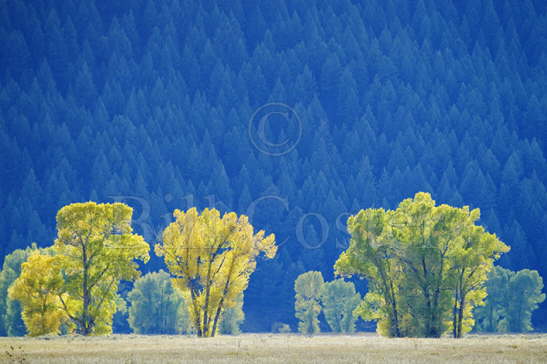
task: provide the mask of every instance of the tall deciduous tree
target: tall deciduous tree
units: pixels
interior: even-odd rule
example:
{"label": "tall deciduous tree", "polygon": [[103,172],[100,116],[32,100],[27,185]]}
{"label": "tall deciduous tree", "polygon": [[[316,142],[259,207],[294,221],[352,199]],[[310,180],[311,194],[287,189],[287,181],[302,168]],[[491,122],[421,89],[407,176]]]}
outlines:
{"label": "tall deciduous tree", "polygon": [[341,254],[335,265],[336,274],[346,276],[357,275],[369,280],[369,289],[358,311],[364,320],[378,320],[378,330],[381,334],[392,337],[398,337],[406,335],[401,330],[400,285],[403,275],[401,264],[393,258],[394,244],[393,239],[386,239],[390,234],[390,219],[393,219],[393,213],[380,209],[361,210],[357,215],[348,217],[348,231],[351,235],[350,245],[348,249]]}
{"label": "tall deciduous tree", "polygon": [[60,296],[63,309],[76,327],[76,332],[84,335],[106,333],[111,331],[112,316],[116,309],[116,297],[119,280],[135,280],[139,275],[137,260],[148,261],[149,246],[140,235],[132,233],[131,221],[132,217],[132,208],[122,203],[102,204],[87,202],[68,205],[59,210],[57,217],[57,238],[52,249],[61,259],[61,268],[64,279],[64,288],[69,297],[67,301]]}
{"label": "tall deciduous tree", "polygon": [[318,316],[321,312],[320,297],[321,289],[324,283],[324,280],[321,272],[315,271],[310,271],[299,275],[295,281],[295,308],[296,316],[299,320],[298,330],[303,334],[311,335],[320,331]]}
{"label": "tall deciduous tree", "polygon": [[348,220],[348,230],[352,236],[349,249],[341,255],[335,266],[337,274],[359,274],[370,280],[370,290],[357,311],[366,319],[377,319],[379,332],[392,336],[415,336],[438,337],[450,328],[455,337],[460,337],[473,326],[472,307],[481,303],[486,294],[484,286],[487,274],[500,254],[510,250],[507,246],[476,224],[480,214],[478,209],[470,211],[468,207],[457,208],[446,205],[437,206],[428,193],[417,193],[414,198],[402,201],[394,212],[377,209],[363,210]]}
{"label": "tall deciduous tree", "polygon": [[480,215],[478,210],[469,211],[464,208],[459,211],[462,216],[462,227],[455,238],[456,245],[449,255],[450,273],[452,281],[450,285],[453,293],[452,304],[452,326],[453,336],[459,338],[472,329],[475,323],[471,312],[473,307],[483,304],[483,299],[487,296],[486,284],[488,273],[493,267],[494,261],[499,258],[501,253],[510,250],[493,234],[487,233],[482,226],[474,225]]}
{"label": "tall deciduous tree", "polygon": [[189,304],[190,317],[199,337],[209,337],[215,335],[223,311],[236,305],[237,299],[247,287],[251,275],[255,270],[257,257],[263,253],[267,258],[274,258],[276,251],[275,238],[272,233],[266,237],[263,230],[255,232],[246,215],[238,216],[232,212],[221,215],[217,209],[206,209],[200,214],[194,207],[185,212],[176,209],[174,213],[175,221],[164,230],[161,243],[155,246],[156,253],[163,257],[170,272],[174,277],[174,285],[182,291]]}

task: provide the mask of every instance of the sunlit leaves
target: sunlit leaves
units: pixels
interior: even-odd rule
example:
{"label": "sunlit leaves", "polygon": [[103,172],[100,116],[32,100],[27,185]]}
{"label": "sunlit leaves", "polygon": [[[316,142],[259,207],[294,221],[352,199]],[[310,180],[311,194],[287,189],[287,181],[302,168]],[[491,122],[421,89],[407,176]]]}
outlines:
{"label": "sunlit leaves", "polygon": [[[148,261],[149,246],[140,235],[132,233],[131,223],[132,209],[122,203],[102,204],[88,202],[68,205],[59,210],[57,217],[57,238],[53,246],[48,249],[48,255],[33,255],[23,266],[24,271],[12,296],[17,298],[23,305],[23,317],[30,334],[58,333],[61,318],[67,321],[68,328],[84,335],[110,333],[112,329],[112,317],[117,308],[117,288],[120,280],[133,280],[139,276],[138,266],[135,260]],[[39,296],[32,298],[19,293],[35,291]],[[32,276],[43,272],[38,278]]]}
{"label": "sunlit leaves", "polygon": [[198,336],[214,336],[223,310],[233,307],[237,304],[238,298],[247,287],[250,276],[255,270],[257,257],[263,255],[268,258],[274,258],[276,251],[275,238],[273,234],[266,236],[262,230],[255,233],[246,215],[239,216],[232,212],[221,215],[217,209],[206,209],[199,213],[194,207],[186,211],[174,210],[175,221],[164,230],[161,243],[155,246],[156,253],[163,257],[170,272],[174,277],[174,284],[183,294],[189,304],[189,312]]}
{"label": "sunlit leaves", "polygon": [[449,330],[456,337],[460,337],[473,326],[472,307],[482,304],[485,293],[484,283],[488,272],[501,254],[510,249],[495,236],[485,231],[483,227],[476,224],[480,216],[479,209],[471,210],[466,206],[461,208],[444,205],[437,205],[428,193],[417,193],[413,199],[404,199],[394,211],[379,209],[362,210],[348,219],[348,231],[351,235],[350,247],[341,254],[335,266],[336,273],[340,275],[358,275],[369,279],[369,293],[356,311],[365,319],[375,319],[379,321],[378,328],[381,333],[390,336],[422,336],[437,337]]}
{"label": "sunlit leaves", "polygon": [[57,334],[63,321],[67,321],[67,317],[61,307],[60,295],[66,296],[63,285],[64,284],[59,265],[60,261],[57,256],[45,255],[35,251],[22,266],[21,274],[9,289],[9,298],[20,301],[23,307],[22,316],[29,335],[34,336],[42,335],[52,333]]}

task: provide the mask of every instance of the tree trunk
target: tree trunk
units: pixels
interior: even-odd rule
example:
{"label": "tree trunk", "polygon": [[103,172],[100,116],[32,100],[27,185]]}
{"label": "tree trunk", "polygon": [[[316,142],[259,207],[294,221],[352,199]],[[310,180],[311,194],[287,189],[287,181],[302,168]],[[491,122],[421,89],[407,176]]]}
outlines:
{"label": "tree trunk", "polygon": [[458,313],[458,319],[457,334],[456,338],[461,338],[463,335],[462,331],[463,329],[463,321],[465,302],[465,295],[462,294],[461,296]]}
{"label": "tree trunk", "polygon": [[82,323],[81,334],[85,336],[89,335],[91,333],[91,329],[89,321],[90,292],[89,291],[88,281],[89,279],[88,274],[88,270],[87,253],[85,247],[82,252],[83,266],[83,279],[82,283],[83,297],[83,306]]}
{"label": "tree trunk", "polygon": [[199,307],[197,307],[196,296],[195,291],[191,288],[192,307],[194,311],[194,325],[196,329],[197,336],[199,337],[203,337],[201,318],[200,314]]}
{"label": "tree trunk", "polygon": [[456,295],[457,294],[455,294],[453,306],[452,311],[452,319],[453,337],[456,338],[457,338],[457,309],[458,299]]}

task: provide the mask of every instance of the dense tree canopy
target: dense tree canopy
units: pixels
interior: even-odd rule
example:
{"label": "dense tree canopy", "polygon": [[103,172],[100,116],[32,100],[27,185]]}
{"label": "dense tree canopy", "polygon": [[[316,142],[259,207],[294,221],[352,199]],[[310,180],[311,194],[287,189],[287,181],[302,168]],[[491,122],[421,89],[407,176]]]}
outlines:
{"label": "dense tree canopy", "polygon": [[414,336],[439,337],[446,331],[451,331],[454,337],[461,337],[473,327],[472,308],[481,303],[486,294],[485,283],[494,261],[510,249],[494,235],[485,231],[483,227],[476,224],[480,214],[479,209],[471,210],[467,207],[457,208],[446,205],[437,205],[428,193],[417,193],[414,198],[403,200],[395,210],[371,209],[363,210],[348,219],[348,230],[352,237],[349,248],[343,252],[335,265],[336,273],[344,275],[356,275],[369,279],[369,291],[357,312],[365,319],[379,320],[378,329],[381,334],[392,336]]}
{"label": "dense tree canopy", "polygon": [[63,277],[59,265],[61,261],[58,256],[47,255],[37,252],[30,255],[27,261],[22,264],[22,269],[21,274],[15,281],[9,290],[9,298],[20,302],[23,308],[22,315],[27,331],[30,336],[36,336],[48,334],[58,334],[62,325],[68,318],[65,312],[61,308],[61,300],[68,300],[65,290]]}
{"label": "dense tree canopy", "polygon": [[[174,208],[209,207],[248,215],[252,224],[276,233],[280,246],[278,255],[258,268],[245,295],[245,330],[266,331],[277,321],[295,326],[293,284],[298,275],[309,270],[321,271],[328,281],[332,278],[332,263],[347,246],[345,219],[366,207],[394,208],[401,200],[419,191],[430,192],[439,203],[482,208],[480,223],[512,247],[499,263],[513,270],[530,268],[547,277],[547,190],[547,81],[547,13],[544,0],[390,0],[348,1],[233,0],[222,2],[187,0],[80,1],[70,0],[7,0],[0,2],[0,38],[6,52],[0,53],[0,160],[2,165],[0,223],[0,258],[35,241],[43,248],[55,238],[54,216],[60,207],[76,201],[124,202],[134,207],[135,230],[149,241],[156,241]],[[260,107],[270,102],[285,104],[299,116],[285,119],[292,111],[283,110],[265,122],[259,132],[249,133],[250,120]],[[145,271],[165,269],[162,260],[153,255]],[[546,310],[533,318],[547,326]],[[284,151],[283,146],[292,148],[280,157],[266,153]]]}
{"label": "dense tree canopy", "polygon": [[112,329],[112,318],[117,308],[117,295],[119,280],[135,280],[140,274],[136,260],[148,261],[149,246],[140,235],[132,233],[131,221],[132,209],[123,203],[103,204],[89,202],[69,204],[58,211],[57,218],[57,240],[45,253],[35,252],[22,266],[22,273],[9,289],[9,297],[19,301],[23,308],[23,319],[30,335],[38,335],[49,333],[57,333],[63,321],[67,321],[71,331],[84,335],[109,333]]}
{"label": "dense tree canopy", "polygon": [[140,274],[136,260],[146,262],[149,258],[149,246],[140,235],[131,232],[132,208],[122,203],[102,204],[88,203],[75,203],[64,207],[57,213],[57,238],[53,247],[56,255],[61,260],[60,267],[64,281],[63,287],[68,296],[67,301],[60,296],[63,309],[74,325],[76,332],[86,335],[111,331],[112,317],[116,310],[116,299],[119,280],[135,280]]}
{"label": "dense tree canopy", "polygon": [[264,256],[271,259],[276,255],[275,235],[271,234],[266,237],[264,230],[255,232],[246,215],[239,216],[232,212],[221,215],[217,209],[204,209],[200,214],[195,207],[186,211],[174,210],[175,221],[165,228],[162,237],[162,241],[155,246],[156,255],[163,256],[170,272],[174,277],[174,284],[183,294],[188,304],[188,311],[197,334],[201,337],[210,337],[216,334],[223,312],[241,303],[241,296],[248,285],[250,276],[256,270],[257,258]]}

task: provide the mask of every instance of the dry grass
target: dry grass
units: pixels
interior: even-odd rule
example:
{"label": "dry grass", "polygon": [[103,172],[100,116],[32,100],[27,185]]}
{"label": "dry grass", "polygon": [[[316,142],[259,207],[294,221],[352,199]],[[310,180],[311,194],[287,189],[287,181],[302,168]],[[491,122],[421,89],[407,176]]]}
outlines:
{"label": "dry grass", "polygon": [[433,363],[547,363],[547,335],[470,336],[461,340],[447,339],[387,339],[372,335],[355,335],[347,336],[321,335],[310,338],[296,335],[266,334],[247,334],[233,337],[227,336],[201,340],[193,337],[165,336],[114,335],[106,337],[0,338],[0,362],[48,363],[153,363],[161,362],[172,363],[229,363],[233,362],[256,363],[414,363],[422,362]]}

